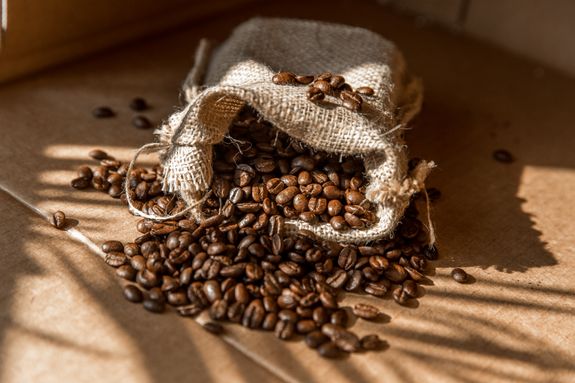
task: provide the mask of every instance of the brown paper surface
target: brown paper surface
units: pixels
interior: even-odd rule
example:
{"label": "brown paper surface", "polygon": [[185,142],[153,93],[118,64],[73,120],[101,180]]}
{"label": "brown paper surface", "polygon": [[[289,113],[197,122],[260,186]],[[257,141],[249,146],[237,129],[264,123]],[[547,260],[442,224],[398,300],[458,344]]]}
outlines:
{"label": "brown paper surface", "polygon": [[[193,320],[184,320],[171,313],[153,315],[123,300],[113,269],[107,267],[89,247],[41,222],[28,207],[3,195],[0,204],[4,219],[1,246],[0,382],[30,381],[41,375],[45,380],[162,382],[183,379],[191,381],[247,381],[274,380],[296,382],[571,382],[575,380],[574,276],[575,210],[570,206],[575,184],[574,117],[575,81],[549,71],[536,70],[537,66],[485,45],[437,29],[420,27],[411,21],[389,15],[371,3],[323,2],[294,3],[286,10],[269,3],[200,23],[181,32],[107,53],[0,88],[0,186],[40,211],[63,210],[78,222],[76,230],[98,246],[105,239],[129,240],[135,237],[134,219],[118,202],[97,191],[75,191],[68,186],[77,166],[88,162],[87,151],[98,146],[127,161],[135,148],[151,140],[151,132],[135,130],[129,123],[132,113],[126,105],[133,96],[144,96],[153,107],[146,115],[157,122],[172,113],[180,83],[190,66],[193,48],[200,37],[224,38],[236,24],[254,14],[295,16],[322,19],[367,27],[395,41],[404,52],[411,70],[421,76],[426,87],[424,108],[415,128],[406,135],[412,155],[435,160],[439,165],[427,184],[441,189],[443,195],[433,208],[441,255],[417,308],[401,308],[388,299],[349,297],[344,304],[365,300],[380,307],[390,317],[381,324],[358,320],[354,328],[360,335],[376,332],[391,345],[383,352],[352,355],[339,361],[323,360],[299,342],[280,342],[270,333],[250,331],[230,324],[225,338],[208,337]],[[453,267],[464,267],[477,281],[468,285],[459,285],[448,277]],[[95,120],[89,114],[93,107],[106,104],[119,113],[115,119]],[[495,163],[490,154],[497,148],[508,148],[517,159],[513,164]]]}

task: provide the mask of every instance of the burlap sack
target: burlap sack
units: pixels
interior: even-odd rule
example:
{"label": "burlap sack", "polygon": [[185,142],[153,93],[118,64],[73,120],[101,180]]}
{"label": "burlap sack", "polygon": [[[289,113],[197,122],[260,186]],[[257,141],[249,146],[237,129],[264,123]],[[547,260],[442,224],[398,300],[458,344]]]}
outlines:
{"label": "burlap sack", "polygon": [[[391,42],[368,30],[347,26],[306,20],[254,18],[238,26],[230,37],[210,55],[205,42],[200,44],[195,65],[183,87],[188,103],[184,109],[176,113],[157,131],[159,143],[146,146],[141,151],[161,150],[164,168],[164,191],[179,193],[188,204],[193,216],[199,218],[199,203],[209,190],[212,174],[212,147],[223,140],[233,119],[246,103],[253,107],[267,120],[292,137],[316,149],[343,155],[359,156],[364,160],[368,182],[366,197],[377,204],[377,223],[366,229],[337,232],[328,224],[311,225],[298,219],[285,222],[288,230],[306,229],[325,239],[346,242],[362,243],[390,235],[401,218],[412,194],[422,188],[424,180],[433,164],[422,161],[411,174],[407,174],[406,148],[401,138],[401,131],[420,108],[422,97],[420,82],[408,76],[402,55]],[[343,76],[352,87],[369,86],[375,90],[375,97],[366,97],[360,113],[343,108],[339,99],[328,97],[319,105],[306,99],[307,86],[277,86],[271,80],[273,75],[282,69],[301,74],[316,74],[328,71]],[[137,215],[146,215],[134,210]]]}

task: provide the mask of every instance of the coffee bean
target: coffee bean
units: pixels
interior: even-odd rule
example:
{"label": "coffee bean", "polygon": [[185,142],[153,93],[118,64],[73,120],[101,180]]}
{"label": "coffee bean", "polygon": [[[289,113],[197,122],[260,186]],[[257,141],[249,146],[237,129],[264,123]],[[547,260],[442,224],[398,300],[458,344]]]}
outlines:
{"label": "coffee bean", "polygon": [[334,89],[338,89],[339,87],[345,83],[345,78],[339,75],[334,75],[330,78],[329,82],[330,86]]}
{"label": "coffee bean", "polygon": [[294,197],[299,193],[299,189],[295,186],[288,186],[288,187],[284,189],[276,195],[275,200],[276,203],[280,205],[284,205],[293,200]]}
{"label": "coffee bean", "polygon": [[336,216],[340,214],[343,208],[342,204],[339,200],[335,199],[331,199],[333,200],[330,200],[327,206],[327,210],[329,215],[333,217],[334,216]]}
{"label": "coffee bean", "polygon": [[165,308],[165,303],[161,301],[149,299],[144,299],[143,304],[144,308],[149,311],[155,313],[160,313],[164,312]]}
{"label": "coffee bean", "polygon": [[341,327],[345,327],[347,325],[348,317],[348,316],[345,310],[339,309],[331,314],[330,319],[330,323]]}
{"label": "coffee bean", "polygon": [[112,110],[112,109],[106,106],[102,106],[96,108],[92,110],[92,115],[97,118],[109,118],[115,116],[115,114]]}
{"label": "coffee bean", "polygon": [[379,282],[369,282],[371,283],[367,283],[364,289],[365,292],[371,295],[379,297],[383,297],[387,292],[389,288],[385,283]]}
{"label": "coffee bean", "polygon": [[353,313],[357,316],[363,319],[371,320],[375,319],[379,317],[381,313],[378,308],[368,304],[358,303],[360,304],[356,304],[353,308]]}
{"label": "coffee bean", "polygon": [[463,269],[459,268],[454,268],[451,273],[452,278],[457,282],[460,283],[466,283],[468,280],[468,275]]}
{"label": "coffee bean", "polygon": [[125,298],[126,299],[131,302],[138,303],[142,301],[143,299],[143,295],[140,289],[133,285],[126,285],[123,290],[123,294]]}
{"label": "coffee bean", "polygon": [[213,302],[209,310],[209,314],[212,319],[217,320],[222,320],[226,318],[228,310],[228,304],[225,300],[219,299]]}
{"label": "coffee bean", "polygon": [[335,216],[331,218],[329,223],[330,223],[332,227],[336,230],[341,231],[349,229],[349,227],[347,223],[343,217],[341,216]]}
{"label": "coffee bean", "polygon": [[393,291],[392,295],[395,302],[401,305],[405,305],[408,301],[410,297],[404,290],[401,286]]}
{"label": "coffee bean", "polygon": [[346,272],[341,269],[337,269],[331,276],[326,279],[326,283],[335,289],[343,288],[341,287],[344,286],[347,281],[348,276]]}
{"label": "coffee bean", "polygon": [[493,152],[493,158],[497,161],[503,163],[510,163],[514,162],[514,158],[512,154],[508,151],[504,149],[498,149]]}
{"label": "coffee bean", "polygon": [[360,87],[355,90],[355,92],[356,92],[363,95],[370,96],[374,95],[374,91],[373,88],[365,86],[364,87]]}
{"label": "coffee bean", "polygon": [[298,75],[300,76],[296,76],[296,81],[301,84],[303,85],[307,85],[314,81],[314,76],[306,75]]}
{"label": "coffee bean", "polygon": [[294,323],[286,321],[281,320],[276,323],[275,330],[275,334],[278,338],[283,340],[287,340],[293,337],[295,331],[294,330]]}
{"label": "coffee bean", "polygon": [[255,329],[260,327],[263,321],[265,314],[266,314],[261,299],[255,299],[249,303],[244,312],[242,319],[242,324],[243,326]]}
{"label": "coffee bean", "polygon": [[318,352],[322,357],[331,358],[336,358],[340,356],[341,356],[341,352],[339,348],[336,344],[336,343],[329,341],[331,342],[325,342],[318,346]]}
{"label": "coffee bean", "polygon": [[306,345],[311,348],[315,349],[319,347],[321,345],[329,341],[329,337],[324,334],[320,331],[319,330],[315,330],[315,331],[310,332],[306,335],[305,340]]}
{"label": "coffee bean", "polygon": [[79,190],[88,188],[91,184],[91,178],[90,178],[78,177],[80,178],[76,178],[71,181],[71,186],[74,188]]}
{"label": "coffee bean", "polygon": [[135,97],[137,98],[132,99],[129,105],[130,109],[134,110],[135,111],[142,111],[148,109],[149,107],[145,99],[144,99],[140,97]]}
{"label": "coffee bean", "polygon": [[278,322],[278,318],[277,314],[273,312],[270,312],[266,314],[262,323],[262,329],[266,330],[267,331],[271,331],[275,330]]}
{"label": "coffee bean", "polygon": [[320,89],[313,86],[308,87],[307,95],[308,99],[313,102],[317,102],[321,101],[325,98],[325,94]]}
{"label": "coffee bean", "polygon": [[296,77],[293,73],[289,72],[279,72],[272,77],[272,82],[277,85],[294,85],[298,83]]}
{"label": "coffee bean", "polygon": [[105,242],[104,242],[101,247],[101,248],[104,253],[117,252],[123,252],[124,250],[124,245],[119,241],[114,240],[110,240]]}
{"label": "coffee bean", "polygon": [[317,327],[314,321],[309,319],[305,319],[307,320],[301,320],[296,323],[296,329],[298,333],[303,334],[307,334],[317,329]]}
{"label": "coffee bean", "polygon": [[313,83],[313,87],[317,89],[318,89],[325,94],[330,94],[332,91],[332,87],[328,81],[322,80],[317,80]]}
{"label": "coffee bean", "polygon": [[315,159],[311,156],[305,155],[301,155],[296,157],[291,161],[291,167],[294,168],[300,168],[304,170],[311,171],[313,171],[315,167],[316,163]]}
{"label": "coffee bean", "polygon": [[379,338],[380,337],[376,334],[370,334],[365,336],[360,339],[361,347],[362,349],[367,350],[378,350],[382,348],[384,346],[385,342]]}
{"label": "coffee bean", "polygon": [[361,344],[359,338],[353,333],[349,331],[344,330],[337,334],[333,339],[337,347],[342,350],[346,352],[356,352],[360,350]]}
{"label": "coffee bean", "polygon": [[144,116],[138,115],[132,118],[132,125],[137,128],[140,129],[148,129],[152,127],[152,126],[151,122]]}
{"label": "coffee bean", "polygon": [[110,252],[106,254],[105,258],[105,262],[109,265],[113,267],[118,267],[126,263],[127,259],[127,258],[123,252]]}
{"label": "coffee bean", "polygon": [[202,325],[203,329],[213,334],[218,335],[222,334],[224,331],[224,329],[222,325],[218,323],[214,322],[207,322],[203,324]]}
{"label": "coffee bean", "polygon": [[122,265],[116,269],[116,275],[121,278],[131,281],[134,281],[136,277],[137,271],[130,265]]}
{"label": "coffee bean", "polygon": [[64,212],[60,211],[56,211],[52,216],[52,225],[58,229],[62,230],[65,228],[66,224],[66,216]]}

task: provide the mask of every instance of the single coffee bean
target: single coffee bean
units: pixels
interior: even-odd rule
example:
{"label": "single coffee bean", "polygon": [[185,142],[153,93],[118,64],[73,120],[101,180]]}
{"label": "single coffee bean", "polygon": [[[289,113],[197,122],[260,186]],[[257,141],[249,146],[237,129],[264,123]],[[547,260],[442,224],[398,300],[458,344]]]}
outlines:
{"label": "single coffee bean", "polygon": [[514,158],[512,154],[508,151],[504,149],[498,149],[493,152],[493,158],[497,161],[503,163],[510,163],[514,162]]}
{"label": "single coffee bean", "polygon": [[152,127],[152,123],[146,117],[142,116],[134,116],[134,118],[132,118],[132,124],[135,128],[142,129],[149,129]]}
{"label": "single coffee bean", "polygon": [[144,99],[140,97],[135,97],[137,98],[132,99],[129,105],[130,109],[134,110],[135,111],[142,111],[148,109],[149,107],[145,99]]}
{"label": "single coffee bean", "polygon": [[76,178],[71,181],[71,186],[76,189],[81,190],[90,187],[91,183],[91,178],[90,178],[78,177],[80,178]]}
{"label": "single coffee bean", "polygon": [[365,292],[371,295],[379,297],[383,297],[387,292],[389,290],[389,286],[388,286],[384,283],[380,281],[381,282],[373,282],[367,283],[364,289]]}
{"label": "single coffee bean", "polygon": [[357,316],[363,319],[369,320],[373,320],[379,317],[381,313],[377,307],[367,304],[360,303],[353,306],[353,313]]}
{"label": "single coffee bean", "polygon": [[138,303],[142,301],[143,299],[143,295],[140,289],[133,285],[126,285],[123,290],[123,294],[125,298],[129,301],[134,303]]}
{"label": "single coffee bean", "polygon": [[136,277],[137,271],[130,265],[122,265],[116,269],[116,275],[121,278],[131,281],[134,281]]}
{"label": "single coffee bean", "polygon": [[342,309],[339,309],[331,314],[330,319],[330,323],[342,327],[346,327],[347,325],[348,320],[348,316],[346,311]]}
{"label": "single coffee bean", "polygon": [[392,295],[395,302],[401,305],[405,305],[408,301],[410,297],[403,289],[401,286],[393,291]]}
{"label": "single coffee bean", "polygon": [[96,108],[92,110],[92,115],[97,118],[109,118],[115,116],[115,114],[112,110],[112,109],[106,106],[102,106]]}
{"label": "single coffee bean", "polygon": [[310,332],[306,335],[305,340],[306,345],[311,348],[315,349],[319,347],[321,345],[329,341],[329,337],[324,334],[320,331],[319,330],[315,330],[315,331]]}
{"label": "single coffee bean", "polygon": [[259,299],[255,299],[249,303],[244,312],[242,319],[242,325],[250,328],[255,329],[260,327],[262,323],[266,313],[261,300]]}
{"label": "single coffee bean", "polygon": [[402,288],[404,293],[411,298],[413,298],[417,297],[418,293],[418,288],[416,283],[412,280],[407,280],[402,284]]}
{"label": "single coffee bean", "polygon": [[155,313],[160,313],[164,312],[165,308],[165,304],[163,301],[148,299],[144,299],[143,304],[144,308],[149,311]]}
{"label": "single coffee bean", "polygon": [[327,210],[329,215],[333,217],[334,216],[336,216],[340,214],[343,208],[343,207],[342,203],[338,200],[336,199],[332,199],[334,200],[330,200],[327,206]]}
{"label": "single coffee bean", "polygon": [[332,227],[336,230],[341,231],[349,229],[349,226],[345,220],[342,216],[335,216],[331,218],[329,223],[330,223]]}
{"label": "single coffee bean", "polygon": [[353,333],[349,331],[344,330],[335,337],[334,341],[337,347],[346,352],[358,352],[361,348],[361,344],[359,338]]}
{"label": "single coffee bean", "polygon": [[88,154],[90,157],[98,161],[103,160],[109,158],[108,154],[104,151],[100,149],[92,149]]}
{"label": "single coffee bean", "polygon": [[295,333],[294,324],[293,322],[283,321],[284,320],[280,320],[276,322],[275,330],[275,334],[278,338],[283,340],[287,340],[293,337],[294,333]]}
{"label": "single coffee bean", "polygon": [[320,89],[313,86],[312,86],[308,88],[307,95],[308,99],[313,102],[317,102],[321,101],[325,98],[325,94]]}
{"label": "single coffee bean", "polygon": [[301,320],[296,323],[296,329],[298,333],[302,334],[306,334],[311,332],[317,329],[317,327],[314,321],[310,319],[304,319],[306,320]]}
{"label": "single coffee bean", "polygon": [[218,335],[222,334],[224,331],[224,329],[222,325],[218,323],[214,322],[207,322],[203,324],[202,325],[203,329],[213,334]]}
{"label": "single coffee bean", "polygon": [[376,334],[370,334],[365,336],[360,339],[361,347],[362,349],[367,350],[378,350],[382,348],[384,346],[385,342],[379,338],[380,337]]}
{"label": "single coffee bean", "polygon": [[101,247],[101,248],[104,253],[117,252],[123,252],[124,250],[124,245],[119,241],[114,240],[110,240],[105,242],[104,242]]}
{"label": "single coffee bean", "polygon": [[110,252],[106,254],[105,258],[105,262],[109,265],[113,267],[118,267],[126,263],[127,259],[127,258],[123,252]]}
{"label": "single coffee bean", "polygon": [[460,283],[466,283],[468,280],[468,275],[463,269],[459,268],[454,268],[451,273],[452,278],[457,282]]}
{"label": "single coffee bean", "polygon": [[277,85],[294,85],[298,83],[296,77],[293,73],[289,72],[279,72],[272,77],[272,82]]}
{"label": "single coffee bean", "polygon": [[196,316],[197,315],[201,312],[203,311],[203,307],[198,305],[193,304],[185,306],[181,306],[176,309],[177,313],[181,316],[188,317]]}
{"label": "single coffee bean", "polygon": [[52,216],[52,225],[58,229],[62,230],[65,228],[66,224],[66,216],[64,212],[60,211],[56,211]]}
{"label": "single coffee bean", "polygon": [[303,85],[307,85],[314,81],[314,76],[308,75],[299,75],[295,77],[297,82]]}
{"label": "single coffee bean", "polygon": [[299,192],[299,189],[295,186],[289,186],[276,195],[275,200],[276,203],[280,205],[284,205],[291,201]]}
{"label": "single coffee bean", "polygon": [[374,95],[374,92],[373,88],[366,86],[362,87],[359,87],[354,91],[362,95],[370,96]]}
{"label": "single coffee bean", "polygon": [[339,75],[333,75],[330,79],[329,83],[330,85],[333,89],[337,89],[342,85],[345,83],[345,78]]}
{"label": "single coffee bean", "polygon": [[222,320],[226,318],[228,309],[228,304],[225,300],[221,299],[217,299],[219,300],[214,301],[211,306],[209,310],[209,314],[212,319],[215,320]]}
{"label": "single coffee bean", "polygon": [[336,358],[340,356],[341,356],[341,352],[339,348],[334,342],[330,341],[331,342],[326,342],[318,346],[318,352],[322,357],[331,358]]}
{"label": "single coffee bean", "polygon": [[321,91],[325,94],[330,94],[332,91],[332,87],[328,81],[322,80],[317,80],[313,83],[313,87],[320,90]]}

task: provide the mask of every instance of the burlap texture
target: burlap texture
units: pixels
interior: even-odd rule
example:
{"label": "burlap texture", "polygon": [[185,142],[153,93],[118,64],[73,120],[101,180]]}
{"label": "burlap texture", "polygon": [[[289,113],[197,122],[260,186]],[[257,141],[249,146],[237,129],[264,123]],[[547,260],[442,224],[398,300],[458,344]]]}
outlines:
{"label": "burlap texture", "polygon": [[[183,89],[190,101],[184,109],[174,114],[158,132],[160,142],[165,144],[162,160],[165,168],[164,191],[178,193],[192,206],[208,191],[212,176],[212,145],[222,142],[234,118],[244,105],[248,104],[279,129],[313,148],[343,155],[361,157],[364,161],[369,184],[366,191],[367,198],[377,204],[377,223],[368,229],[337,232],[328,224],[311,225],[297,220],[287,221],[287,230],[306,229],[325,239],[356,243],[374,240],[391,234],[413,193],[421,189],[432,164],[423,162],[408,176],[406,148],[401,138],[401,130],[420,109],[422,96],[420,82],[408,76],[402,55],[391,42],[368,30],[347,26],[305,20],[256,18],[239,25],[230,37],[212,54],[207,63],[201,53]],[[376,91],[374,97],[366,97],[360,113],[342,107],[340,99],[326,96],[326,101],[318,104],[307,101],[306,86],[280,86],[272,83],[271,77],[280,70],[287,70],[300,74],[318,74],[326,71],[343,75],[351,87],[370,86]],[[199,67],[205,67],[204,82],[199,83]],[[198,208],[192,214],[198,217]]]}

